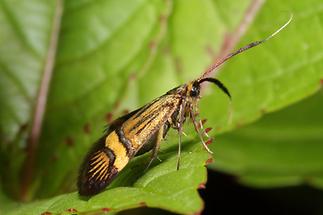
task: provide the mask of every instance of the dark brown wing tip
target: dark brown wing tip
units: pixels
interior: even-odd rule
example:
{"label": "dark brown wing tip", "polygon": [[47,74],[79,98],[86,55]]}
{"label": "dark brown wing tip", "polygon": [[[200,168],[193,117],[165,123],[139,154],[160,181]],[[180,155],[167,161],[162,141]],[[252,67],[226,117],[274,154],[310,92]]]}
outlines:
{"label": "dark brown wing tip", "polygon": [[79,179],[77,185],[78,189],[78,193],[82,196],[91,196],[99,193],[103,191],[110,183],[115,177],[118,173],[117,169],[114,167],[110,170],[108,178],[105,180],[97,180],[94,178],[90,178],[88,174],[87,173],[86,169],[80,174]]}
{"label": "dark brown wing tip", "polygon": [[82,196],[91,196],[97,194],[103,190],[107,185],[104,181],[99,183],[95,181],[91,180],[88,180],[82,183],[83,182],[80,182],[78,184],[78,193]]}
{"label": "dark brown wing tip", "polygon": [[78,191],[81,196],[91,196],[99,193],[104,190],[105,186],[106,188],[109,182],[107,181],[101,181],[91,180],[85,179],[84,181],[80,180],[78,184]]}
{"label": "dark brown wing tip", "polygon": [[86,161],[88,160],[86,159],[84,163],[81,167],[79,176],[77,184],[78,191],[81,196],[91,196],[96,194],[102,191],[107,185],[105,181],[98,181],[93,178],[91,178],[91,176],[88,172],[90,168],[89,169],[89,165]]}
{"label": "dark brown wing tip", "polygon": [[[113,153],[109,149],[104,146],[106,136],[101,137],[92,147],[83,161],[82,165],[80,166],[78,179],[77,184],[78,191],[81,196],[91,196],[103,191],[105,187],[107,187],[116,174],[116,170],[113,164],[115,157]],[[104,174],[108,175],[105,177],[94,177],[93,172],[90,172],[94,165],[93,158],[100,153],[101,153],[109,158],[109,163],[101,170],[106,170]]]}

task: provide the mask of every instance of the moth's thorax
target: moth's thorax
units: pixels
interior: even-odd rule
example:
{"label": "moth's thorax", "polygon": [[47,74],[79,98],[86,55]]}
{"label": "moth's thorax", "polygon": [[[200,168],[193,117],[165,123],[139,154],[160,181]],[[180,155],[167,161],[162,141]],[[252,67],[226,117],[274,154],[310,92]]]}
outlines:
{"label": "moth's thorax", "polygon": [[187,84],[182,84],[184,85],[181,85],[170,90],[165,94],[167,95],[173,95],[186,96],[187,88]]}
{"label": "moth's thorax", "polygon": [[194,80],[190,82],[189,83],[178,86],[179,87],[174,88],[166,93],[167,94],[175,94],[183,96],[181,97],[186,97],[186,98],[190,97],[195,98],[199,98],[200,96],[200,84],[198,80]]}

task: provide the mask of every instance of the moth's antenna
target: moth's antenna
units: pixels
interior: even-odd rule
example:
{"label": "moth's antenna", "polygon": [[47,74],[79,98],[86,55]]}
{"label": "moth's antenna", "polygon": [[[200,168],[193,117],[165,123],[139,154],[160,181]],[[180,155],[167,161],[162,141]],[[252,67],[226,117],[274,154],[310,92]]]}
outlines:
{"label": "moth's antenna", "polygon": [[210,82],[215,84],[219,88],[228,96],[229,100],[230,104],[229,102],[228,120],[228,124],[231,124],[232,120],[233,111],[232,104],[232,98],[230,93],[228,89],[222,82],[217,79],[213,78],[204,78],[199,80],[198,81],[199,85],[200,84],[206,81],[206,82]]}
{"label": "moth's antenna", "polygon": [[262,40],[253,42],[243,47],[242,47],[234,52],[228,54],[224,57],[218,61],[209,68],[204,72],[200,79],[202,79],[206,77],[214,70],[215,70],[225,62],[229,59],[249,49],[259,45],[267,41],[273,37],[286,27],[292,20],[293,18],[293,14],[291,14],[289,20],[282,26],[268,37]]}
{"label": "moth's antenna", "polygon": [[213,83],[226,94],[231,101],[231,95],[229,91],[225,85],[219,80],[214,78],[204,78],[199,80],[198,81],[199,85],[200,84],[206,81],[209,82]]}

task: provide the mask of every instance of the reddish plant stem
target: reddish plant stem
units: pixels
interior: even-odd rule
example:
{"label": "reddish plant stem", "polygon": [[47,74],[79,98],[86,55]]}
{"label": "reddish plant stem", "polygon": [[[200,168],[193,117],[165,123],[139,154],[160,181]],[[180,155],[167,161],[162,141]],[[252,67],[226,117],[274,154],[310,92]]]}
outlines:
{"label": "reddish plant stem", "polygon": [[60,28],[61,19],[63,11],[63,0],[56,0],[56,6],[53,19],[52,32],[51,30],[49,45],[43,73],[35,104],[31,129],[29,135],[27,142],[25,163],[24,163],[22,171],[22,178],[21,185],[20,200],[26,201],[28,197],[28,191],[31,184],[34,172],[34,168],[36,152],[42,128],[44,114],[45,112],[49,88],[52,76],[54,66],[58,40]]}

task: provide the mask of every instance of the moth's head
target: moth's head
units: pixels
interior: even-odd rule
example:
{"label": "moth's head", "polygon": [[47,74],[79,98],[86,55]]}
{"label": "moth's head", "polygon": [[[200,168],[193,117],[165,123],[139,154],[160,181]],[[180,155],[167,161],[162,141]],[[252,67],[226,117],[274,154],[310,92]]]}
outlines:
{"label": "moth's head", "polygon": [[199,98],[200,96],[200,90],[201,86],[198,80],[195,80],[187,84],[186,89],[186,93],[187,95],[185,96],[189,97],[194,98]]}
{"label": "moth's head", "polygon": [[194,100],[200,98],[201,86],[203,82],[209,82],[214,84],[218,87],[231,99],[231,96],[228,90],[218,79],[212,78],[204,78],[202,79],[198,79],[188,83],[189,84],[184,84],[172,89],[173,90],[168,91],[167,94],[175,94],[183,96],[187,98],[190,98]]}

